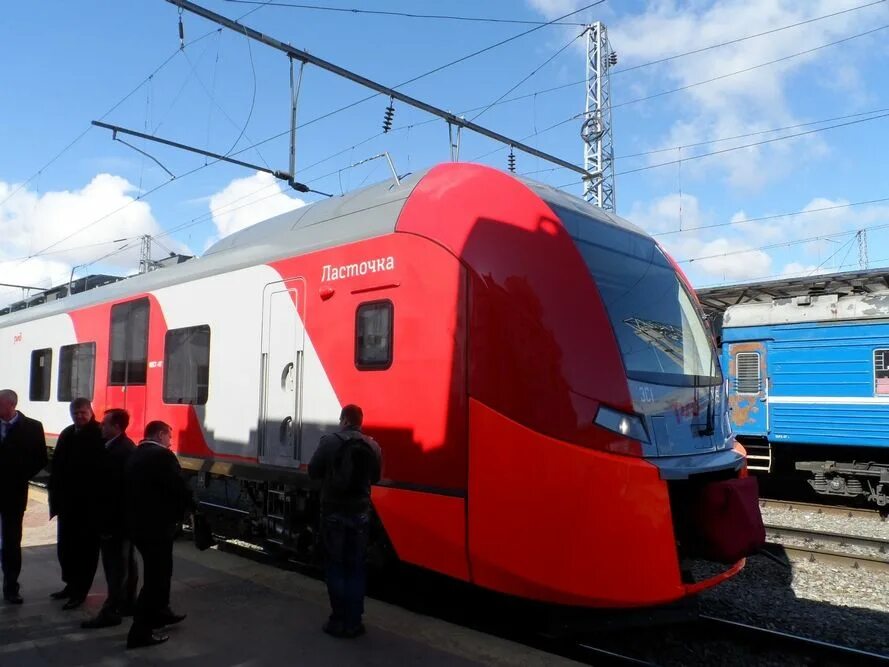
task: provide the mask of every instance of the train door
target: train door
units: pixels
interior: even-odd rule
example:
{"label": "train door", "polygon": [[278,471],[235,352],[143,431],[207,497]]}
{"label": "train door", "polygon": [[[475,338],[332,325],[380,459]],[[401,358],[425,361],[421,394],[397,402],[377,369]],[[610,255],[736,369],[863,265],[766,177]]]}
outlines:
{"label": "train door", "polygon": [[755,470],[769,470],[771,466],[771,455],[768,443],[769,425],[767,356],[765,342],[757,342],[729,343],[729,396],[730,416],[735,434],[744,437],[744,444],[748,451],[749,468]]}
{"label": "train door", "polygon": [[109,356],[109,374],[105,398],[105,409],[116,408],[126,409],[130,416],[130,431],[140,439],[146,420],[148,350],[150,303],[148,298],[141,298],[113,305],[111,309]]}
{"label": "train door", "polygon": [[264,291],[261,359],[262,379],[262,398],[260,406],[259,433],[259,461],[266,464],[289,467],[298,467],[301,457],[301,418],[304,329],[300,315],[304,281],[297,279],[268,284]]}

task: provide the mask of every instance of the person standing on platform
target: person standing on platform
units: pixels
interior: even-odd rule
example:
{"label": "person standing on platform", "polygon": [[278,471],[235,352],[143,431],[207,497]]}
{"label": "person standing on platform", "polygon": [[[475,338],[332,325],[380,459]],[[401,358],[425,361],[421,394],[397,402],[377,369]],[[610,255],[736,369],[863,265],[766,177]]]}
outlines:
{"label": "person standing on platform", "polygon": [[98,563],[99,547],[99,534],[96,516],[99,509],[98,494],[100,484],[99,463],[103,453],[103,440],[101,430],[95,418],[89,398],[76,398],[69,405],[72,423],[60,433],[53,453],[48,490],[50,518],[57,517],[57,551],[64,588],[50,595],[54,599],[68,599],[63,609],[68,610],[79,607],[85,600],[93,582]]}
{"label": "person standing on platform", "polygon": [[128,649],[155,645],[167,641],[168,636],[153,632],[157,628],[181,622],[186,616],[174,613],[170,607],[170,592],[173,567],[173,541],[187,510],[192,504],[191,495],[182,476],[178,459],[170,449],[172,438],[172,428],[162,421],[152,421],[145,427],[145,436],[127,462],[125,471],[127,526],[132,540],[142,557],[144,582],[136,603],[134,618],[127,640]]}
{"label": "person standing on platform", "polygon": [[21,546],[23,519],[28,500],[29,480],[44,468],[48,462],[43,425],[38,421],[27,417],[16,409],[18,397],[11,389],[2,389],[0,393],[0,515],[2,550],[1,558],[3,575],[3,594],[6,601],[13,604],[23,603],[18,582],[22,563]]}
{"label": "person standing on platform", "polygon": [[379,481],[381,473],[381,450],[376,441],[361,432],[363,413],[358,405],[346,405],[341,411],[339,432],[323,436],[318,447],[309,464],[310,479],[321,480],[321,532],[326,558],[326,580],[332,611],[330,618],[323,627],[324,632],[338,638],[353,638],[364,634],[365,630],[362,620],[366,582],[366,554],[369,531],[371,503],[370,499],[371,485]]}
{"label": "person standing on platform", "polygon": [[81,627],[89,629],[121,625],[122,616],[132,614],[134,609],[138,578],[138,574],[133,545],[127,535],[125,505],[125,467],[136,446],[126,433],[129,422],[129,415],[124,409],[112,409],[105,412],[101,425],[101,431],[105,441],[102,460],[99,468],[102,481],[98,519],[101,541],[102,562],[108,591],[106,599],[97,616],[82,623]]}

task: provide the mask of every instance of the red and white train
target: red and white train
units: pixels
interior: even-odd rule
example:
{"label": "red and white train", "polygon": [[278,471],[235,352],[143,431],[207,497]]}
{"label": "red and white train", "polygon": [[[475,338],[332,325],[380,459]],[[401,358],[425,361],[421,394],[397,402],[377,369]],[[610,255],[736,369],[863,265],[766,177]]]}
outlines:
{"label": "red and white train", "polygon": [[690,287],[653,239],[632,224],[552,188],[473,164],[444,164],[406,178],[300,208],[226,237],[197,259],[0,317],[0,384],[18,390],[21,409],[56,434],[69,422],[67,401],[78,395],[90,396],[97,412],[120,406],[130,411],[134,436],[148,420],[160,419],[174,425],[174,447],[217,531],[248,530],[296,549],[310,544],[314,495],[305,468],[322,434],[335,427],[342,404],[359,403],[384,454],[384,481],[373,489],[374,512],[397,558],[489,589],[549,603],[603,607],[645,606],[676,600],[728,578],[743,566],[742,560],[705,581],[692,581],[682,567],[688,491],[703,482],[746,475],[745,458],[730,435],[720,368]]}

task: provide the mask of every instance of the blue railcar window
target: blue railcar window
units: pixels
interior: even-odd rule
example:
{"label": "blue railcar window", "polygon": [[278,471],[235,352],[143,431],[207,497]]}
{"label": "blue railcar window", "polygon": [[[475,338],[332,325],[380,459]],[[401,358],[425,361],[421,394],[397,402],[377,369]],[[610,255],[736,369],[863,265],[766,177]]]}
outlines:
{"label": "blue railcar window", "polygon": [[760,357],[759,352],[738,352],[735,357],[736,372],[735,379],[735,389],[738,394],[758,394],[762,388]]}
{"label": "blue railcar window", "polygon": [[889,349],[874,350],[875,394],[879,396],[889,396]]}

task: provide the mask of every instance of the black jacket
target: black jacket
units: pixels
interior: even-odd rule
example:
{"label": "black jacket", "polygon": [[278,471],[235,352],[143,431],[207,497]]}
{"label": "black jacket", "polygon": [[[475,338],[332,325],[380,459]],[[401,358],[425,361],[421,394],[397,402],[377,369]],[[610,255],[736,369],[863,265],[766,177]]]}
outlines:
{"label": "black jacket", "polygon": [[126,533],[126,492],[125,470],[130,457],[136,451],[136,446],[126,434],[122,434],[104,445],[99,467],[101,482],[99,493],[99,507],[98,514],[100,531],[104,535],[110,535],[116,537],[123,537]]}
{"label": "black jacket", "polygon": [[142,441],[128,459],[125,468],[125,501],[128,535],[135,540],[164,540],[173,538],[182,522],[185,512],[192,504],[191,494],[183,478],[178,460],[173,452],[153,441]]}
{"label": "black jacket", "polygon": [[18,421],[8,429],[5,439],[0,444],[0,511],[24,511],[27,505],[29,480],[45,467],[48,461],[44,431],[41,422],[27,417],[19,411]]}
{"label": "black jacket", "polygon": [[50,517],[62,514],[74,516],[93,517],[97,513],[100,485],[102,481],[99,472],[100,462],[104,452],[104,441],[98,421],[92,420],[78,431],[72,423],[61,432],[53,452],[50,477],[48,487]]}
{"label": "black jacket", "polygon": [[[374,439],[356,429],[346,428],[337,433],[329,434],[322,437],[318,448],[311,459],[308,468],[310,479],[322,480],[321,495],[321,505],[323,513],[341,512],[347,514],[359,514],[369,511],[371,505],[370,501],[371,485],[380,481],[381,471],[381,449]],[[365,477],[358,491],[354,493],[341,493],[331,488],[330,479],[338,450],[351,439],[360,439],[369,445],[374,455],[363,467]]]}

